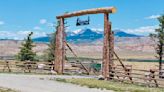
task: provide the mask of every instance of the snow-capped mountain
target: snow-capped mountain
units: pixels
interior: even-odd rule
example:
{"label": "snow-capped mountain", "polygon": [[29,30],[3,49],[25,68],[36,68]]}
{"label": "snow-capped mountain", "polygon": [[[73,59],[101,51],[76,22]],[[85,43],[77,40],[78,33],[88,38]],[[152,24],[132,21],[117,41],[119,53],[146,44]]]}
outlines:
{"label": "snow-capped mountain", "polygon": [[[86,29],[81,29],[74,31],[70,32],[66,32],[67,35],[66,40],[70,42],[77,43],[79,43],[92,42],[103,38],[103,31],[100,31],[95,29],[93,30],[94,29],[84,28]],[[132,34],[127,33],[120,30],[112,30],[114,31],[114,35],[117,37],[140,37],[140,36]],[[48,37],[41,37],[33,39],[34,41],[39,42],[49,42],[50,36],[46,36]]]}

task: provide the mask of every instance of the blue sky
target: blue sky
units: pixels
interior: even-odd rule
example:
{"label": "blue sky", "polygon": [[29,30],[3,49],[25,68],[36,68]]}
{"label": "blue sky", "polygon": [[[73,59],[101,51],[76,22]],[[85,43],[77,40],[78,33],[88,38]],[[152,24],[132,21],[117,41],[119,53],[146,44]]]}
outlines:
{"label": "blue sky", "polygon": [[[52,33],[54,31],[53,24],[56,20],[55,17],[62,14],[66,12],[71,12],[86,9],[104,7],[108,7],[113,6],[117,8],[117,12],[114,14],[110,14],[110,19],[112,23],[112,29],[120,29],[127,32],[137,34],[143,35],[147,35],[151,32],[154,32],[154,29],[158,27],[158,22],[156,18],[160,15],[164,13],[164,0],[0,0],[0,38],[5,38],[22,39],[31,31],[35,32],[34,33],[34,37],[43,36],[44,36],[48,33]],[[69,29],[68,27],[67,31],[73,31],[78,30],[84,28],[90,28],[94,30],[98,29],[96,30],[102,31],[103,29],[103,14],[100,14],[96,15],[90,15],[91,21],[90,20],[91,25],[78,27],[75,26],[77,17],[71,18],[66,20],[68,23]],[[86,18],[87,20],[88,15],[80,17],[80,18],[85,20]]]}

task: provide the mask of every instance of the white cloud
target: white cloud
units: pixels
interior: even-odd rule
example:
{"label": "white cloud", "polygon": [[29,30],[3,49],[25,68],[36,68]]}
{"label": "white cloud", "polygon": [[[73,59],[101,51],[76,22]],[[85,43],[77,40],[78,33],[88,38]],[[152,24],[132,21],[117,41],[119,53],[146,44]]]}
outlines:
{"label": "white cloud", "polygon": [[47,20],[45,19],[40,19],[40,24],[46,24],[47,22]]}
{"label": "white cloud", "polygon": [[[65,32],[70,32],[70,27],[66,27],[65,30]],[[54,26],[54,28],[55,28],[55,27]]]}
{"label": "white cloud", "polygon": [[152,15],[145,18],[146,19],[156,19],[161,16],[159,15]]}
{"label": "white cloud", "polygon": [[42,30],[42,28],[38,26],[36,26],[32,29],[37,30]]}
{"label": "white cloud", "polygon": [[[54,27],[54,24],[50,22],[47,21],[47,19],[40,19],[40,24],[41,24],[47,27],[52,28]],[[36,29],[38,29],[37,27]]]}
{"label": "white cloud", "polygon": [[4,21],[0,21],[0,25],[4,25],[6,23]]}
{"label": "white cloud", "polygon": [[47,23],[47,26],[50,27],[54,27],[54,24],[52,23]]}
{"label": "white cloud", "polygon": [[[8,38],[9,39],[22,40],[27,37],[27,36],[31,31],[32,30],[28,30],[24,31],[22,30],[20,31],[15,32],[11,31],[0,31],[0,39],[4,39]],[[34,31],[36,32],[32,32],[34,33],[32,37],[34,38],[44,36],[48,35],[46,34],[48,33],[38,31]]]}
{"label": "white cloud", "polygon": [[141,27],[133,29],[122,29],[124,32],[136,34],[141,35],[148,35],[150,33],[154,33],[156,28],[158,28],[158,26],[143,26],[145,27]]}

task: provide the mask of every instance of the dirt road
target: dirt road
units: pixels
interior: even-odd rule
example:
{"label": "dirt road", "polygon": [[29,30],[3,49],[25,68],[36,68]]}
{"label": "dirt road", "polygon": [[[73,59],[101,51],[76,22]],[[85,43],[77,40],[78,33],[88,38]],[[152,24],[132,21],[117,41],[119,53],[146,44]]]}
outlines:
{"label": "dirt road", "polygon": [[59,78],[73,78],[71,77],[78,78],[86,78],[88,77],[74,76],[61,76],[45,75],[29,75],[13,74],[0,74],[0,86],[3,87],[11,88],[17,90],[21,91],[22,92],[114,92],[112,91],[103,90],[97,89],[92,89],[94,88],[91,89],[86,87],[82,87],[75,85],[66,83],[62,83],[55,81],[50,80],[50,79]]}

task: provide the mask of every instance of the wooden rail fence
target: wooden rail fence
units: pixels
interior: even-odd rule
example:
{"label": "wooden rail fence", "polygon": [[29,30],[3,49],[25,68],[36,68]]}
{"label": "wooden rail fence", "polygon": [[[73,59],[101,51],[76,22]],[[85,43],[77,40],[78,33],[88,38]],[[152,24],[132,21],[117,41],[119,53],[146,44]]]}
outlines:
{"label": "wooden rail fence", "polygon": [[[150,70],[134,69],[133,69],[131,65],[125,65],[125,66],[127,70],[125,71],[121,65],[115,65],[117,66],[113,67],[112,72],[111,70],[110,75],[111,75],[113,76],[109,79],[111,79],[122,82],[135,83],[139,84],[140,85],[144,85],[150,87],[164,87],[164,76],[163,74],[163,78],[159,78],[159,71],[157,70],[150,69]],[[133,79],[128,79],[131,78]]]}
{"label": "wooden rail fence", "polygon": [[52,73],[53,68],[53,64],[51,63],[41,63],[39,64],[38,62],[38,64],[34,62],[12,62],[6,61],[8,62],[4,61],[6,62],[1,62],[0,67],[0,72],[12,72],[19,73],[17,72],[32,73]]}

